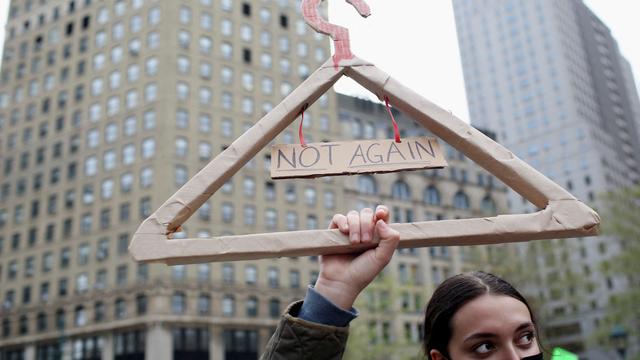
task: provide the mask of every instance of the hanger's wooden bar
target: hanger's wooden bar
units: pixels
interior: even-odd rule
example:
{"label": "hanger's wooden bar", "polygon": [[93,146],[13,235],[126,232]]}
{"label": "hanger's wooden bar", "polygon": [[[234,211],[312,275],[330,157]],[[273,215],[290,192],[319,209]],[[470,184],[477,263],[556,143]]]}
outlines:
{"label": "hanger's wooden bar", "polygon": [[[434,246],[458,246],[495,244],[554,238],[575,237],[597,234],[597,220],[587,206],[577,201],[570,200],[551,203],[546,209],[535,213],[514,215],[501,215],[496,217],[394,224],[390,225],[401,233],[399,248],[412,248]],[[218,261],[244,260],[357,252],[369,248],[373,244],[352,246],[348,238],[337,230],[309,230],[259,234],[215,237],[210,239],[192,239],[168,240],[164,256],[149,255],[138,259],[144,261],[164,262],[170,265]],[[159,240],[153,236],[140,236],[140,250],[152,248]],[[566,216],[566,212],[571,212],[573,216]],[[181,254],[177,258],[174,254]]]}

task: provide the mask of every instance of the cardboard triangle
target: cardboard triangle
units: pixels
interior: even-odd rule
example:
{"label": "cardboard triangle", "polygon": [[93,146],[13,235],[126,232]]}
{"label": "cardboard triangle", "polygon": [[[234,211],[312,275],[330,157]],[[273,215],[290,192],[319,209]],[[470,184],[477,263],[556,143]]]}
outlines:
{"label": "cardboard triangle", "polygon": [[215,237],[208,239],[170,239],[171,235],[230,178],[283,130],[295,120],[304,105],[313,103],[345,74],[381,98],[388,97],[395,107],[412,117],[432,133],[456,148],[542,210],[534,213],[502,215],[494,217],[393,224],[401,236],[399,248],[493,244],[534,240],[598,235],[600,219],[596,212],[502,146],[452,114],[423,98],[368,62],[355,58],[341,63],[337,70],[331,58],[270,112],[242,135],[185,184],[140,225],[132,238],[129,249],[135,260],[171,264],[260,259],[288,256],[304,256],[361,251],[373,244],[352,246],[348,238],[337,230],[312,230]]}

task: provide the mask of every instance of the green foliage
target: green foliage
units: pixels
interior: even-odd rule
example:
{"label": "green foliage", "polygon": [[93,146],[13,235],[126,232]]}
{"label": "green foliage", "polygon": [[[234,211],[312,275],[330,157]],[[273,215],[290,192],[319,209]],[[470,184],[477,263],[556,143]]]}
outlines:
{"label": "green foliage", "polygon": [[[637,341],[640,337],[640,284],[640,186],[638,185],[606,193],[601,197],[603,208],[599,210],[603,219],[603,234],[617,238],[621,243],[621,252],[613,258],[600,264],[600,270],[604,275],[625,277],[630,282],[625,292],[611,297],[607,310],[607,314],[601,331],[598,335],[600,342],[614,349],[615,345],[610,343],[611,339],[611,329],[618,327],[624,329],[628,338]],[[640,354],[629,354],[629,359],[640,359]]]}

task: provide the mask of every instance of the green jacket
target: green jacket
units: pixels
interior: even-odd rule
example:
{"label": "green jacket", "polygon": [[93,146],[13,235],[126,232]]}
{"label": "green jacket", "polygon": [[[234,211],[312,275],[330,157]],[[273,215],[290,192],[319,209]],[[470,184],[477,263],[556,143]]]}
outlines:
{"label": "green jacket", "polygon": [[263,354],[261,360],[307,359],[320,360],[341,360],[344,353],[348,336],[348,327],[338,327],[314,323],[300,319],[297,317],[303,302],[298,300],[289,306],[282,317],[274,334],[269,341]]}

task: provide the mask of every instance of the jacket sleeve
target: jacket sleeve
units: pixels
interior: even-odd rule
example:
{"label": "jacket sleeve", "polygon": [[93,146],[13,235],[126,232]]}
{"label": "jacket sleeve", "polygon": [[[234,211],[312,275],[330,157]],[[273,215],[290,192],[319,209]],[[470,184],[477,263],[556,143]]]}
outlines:
{"label": "jacket sleeve", "polygon": [[344,352],[348,336],[348,326],[340,327],[320,324],[311,322],[298,318],[303,301],[299,301],[290,305],[281,319],[277,328],[274,334],[269,341],[263,354],[260,360],[287,360],[292,359],[335,360],[341,360]]}

